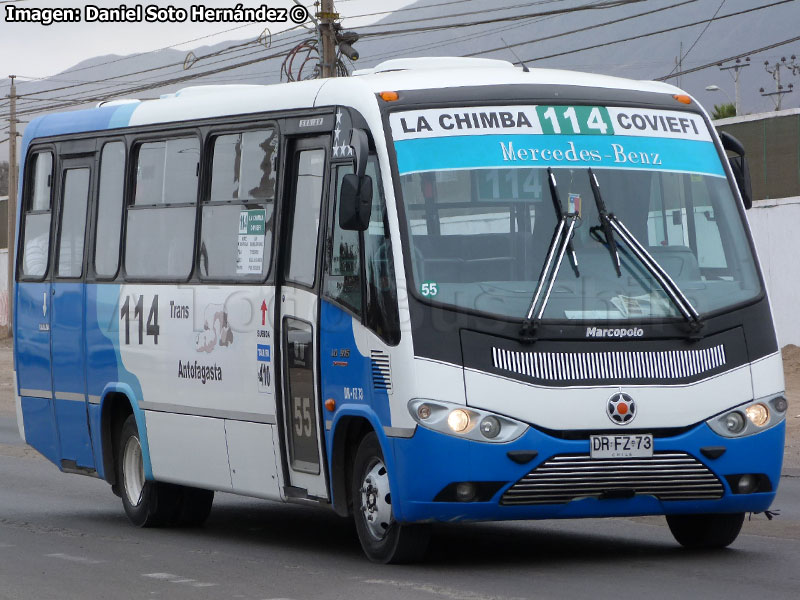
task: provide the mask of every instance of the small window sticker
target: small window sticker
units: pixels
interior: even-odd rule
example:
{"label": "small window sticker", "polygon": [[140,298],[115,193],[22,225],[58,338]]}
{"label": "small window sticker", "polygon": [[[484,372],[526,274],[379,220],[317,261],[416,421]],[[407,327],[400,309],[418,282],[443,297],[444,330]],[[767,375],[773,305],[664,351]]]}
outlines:
{"label": "small window sticker", "polygon": [[244,210],[240,212],[239,231],[237,246],[237,274],[262,274],[265,242],[266,214],[265,209],[256,209],[254,210]]}
{"label": "small window sticker", "polygon": [[568,193],[568,214],[577,214],[578,218],[582,218],[582,202],[580,194],[574,193]]}
{"label": "small window sticker", "polygon": [[433,281],[428,281],[421,284],[420,288],[420,292],[423,297],[435,297],[438,293],[438,284]]}

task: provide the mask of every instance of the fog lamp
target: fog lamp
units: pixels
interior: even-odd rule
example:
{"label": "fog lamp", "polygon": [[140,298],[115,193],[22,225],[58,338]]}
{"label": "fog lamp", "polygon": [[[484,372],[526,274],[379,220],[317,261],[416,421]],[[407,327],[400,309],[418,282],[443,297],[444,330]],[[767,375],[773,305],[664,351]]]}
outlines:
{"label": "fog lamp", "polygon": [[743,416],[740,412],[731,412],[723,417],[723,424],[728,431],[733,434],[741,432],[745,426],[745,420]]}
{"label": "fog lamp", "polygon": [[464,432],[468,427],[470,423],[470,416],[464,409],[456,409],[451,411],[447,420],[449,428],[457,433]]}
{"label": "fog lamp", "polygon": [[431,415],[431,407],[426,404],[421,404],[417,409],[417,413],[420,419],[424,420],[428,419]]}
{"label": "fog lamp", "polygon": [[467,482],[462,482],[457,484],[456,489],[456,496],[459,501],[466,502],[473,500],[475,496],[476,492],[476,487],[473,483]]}
{"label": "fog lamp", "polygon": [[753,492],[756,488],[758,482],[755,476],[751,474],[745,474],[740,477],[737,486],[738,493],[744,494]]}
{"label": "fog lamp", "polygon": [[491,439],[495,438],[500,433],[501,425],[498,419],[492,416],[487,416],[480,422],[480,430],[483,435],[488,438]]}
{"label": "fog lamp", "polygon": [[762,427],[769,421],[769,411],[765,405],[760,403],[749,405],[745,410],[748,418],[755,426]]}
{"label": "fog lamp", "polygon": [[777,412],[781,413],[785,412],[788,408],[788,403],[785,397],[776,397],[772,402],[774,408]]}

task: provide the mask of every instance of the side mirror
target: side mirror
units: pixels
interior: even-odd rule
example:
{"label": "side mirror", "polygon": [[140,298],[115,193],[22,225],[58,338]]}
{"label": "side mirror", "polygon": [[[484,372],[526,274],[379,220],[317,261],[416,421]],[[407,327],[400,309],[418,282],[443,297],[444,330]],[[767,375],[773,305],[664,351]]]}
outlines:
{"label": "side mirror", "polygon": [[364,231],[368,228],[371,214],[373,190],[371,177],[364,175],[348,174],[343,177],[340,188],[339,201],[339,225],[343,230]]}
{"label": "side mirror", "polygon": [[738,139],[726,132],[720,131],[719,133],[723,148],[736,154],[736,156],[729,157],[728,160],[738,188],[742,197],[744,207],[749,210],[752,206],[752,188],[749,167],[745,154],[744,147]]}

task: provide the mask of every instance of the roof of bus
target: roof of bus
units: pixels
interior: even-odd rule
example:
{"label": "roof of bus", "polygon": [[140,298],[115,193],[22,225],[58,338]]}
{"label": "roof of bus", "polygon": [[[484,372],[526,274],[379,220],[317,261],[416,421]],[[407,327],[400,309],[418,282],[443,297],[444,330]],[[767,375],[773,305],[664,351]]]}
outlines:
{"label": "roof of bus", "polygon": [[343,98],[360,98],[359,105],[367,101],[375,103],[375,94],[388,90],[395,91],[505,85],[536,85],[577,86],[669,94],[681,92],[678,88],[661,82],[639,81],[579,72],[547,69],[531,69],[527,72],[508,62],[488,59],[435,57],[388,60],[371,69],[356,71],[353,77],[317,80],[269,85],[221,85],[189,87],[156,100],[120,100],[104,103],[95,108],[43,116],[31,121],[25,132],[26,141],[41,137],[142,125],[317,106],[324,106],[341,103]]}

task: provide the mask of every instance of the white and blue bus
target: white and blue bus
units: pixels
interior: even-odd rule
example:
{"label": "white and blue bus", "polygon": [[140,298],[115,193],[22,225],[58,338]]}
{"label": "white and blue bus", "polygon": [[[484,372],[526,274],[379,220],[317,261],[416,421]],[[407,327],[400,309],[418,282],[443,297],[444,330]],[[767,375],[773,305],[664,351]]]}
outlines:
{"label": "white and blue bus", "polygon": [[209,516],[215,491],[324,507],[353,518],[365,553],[374,561],[399,562],[421,558],[432,522],[664,515],[678,543],[690,547],[724,547],[736,539],[746,512],[766,511],[774,499],[781,471],[786,411],[782,365],[766,292],[745,218],[750,181],[740,143],[717,133],[697,101],[670,85],[568,72],[520,69],[500,60],[396,59],[350,77],[279,85],[194,87],[151,101],[119,100],[87,110],[43,116],[27,125],[23,146],[14,297],[14,343],[18,420],[22,438],[62,470],[105,479],[136,526],[200,524]]}

